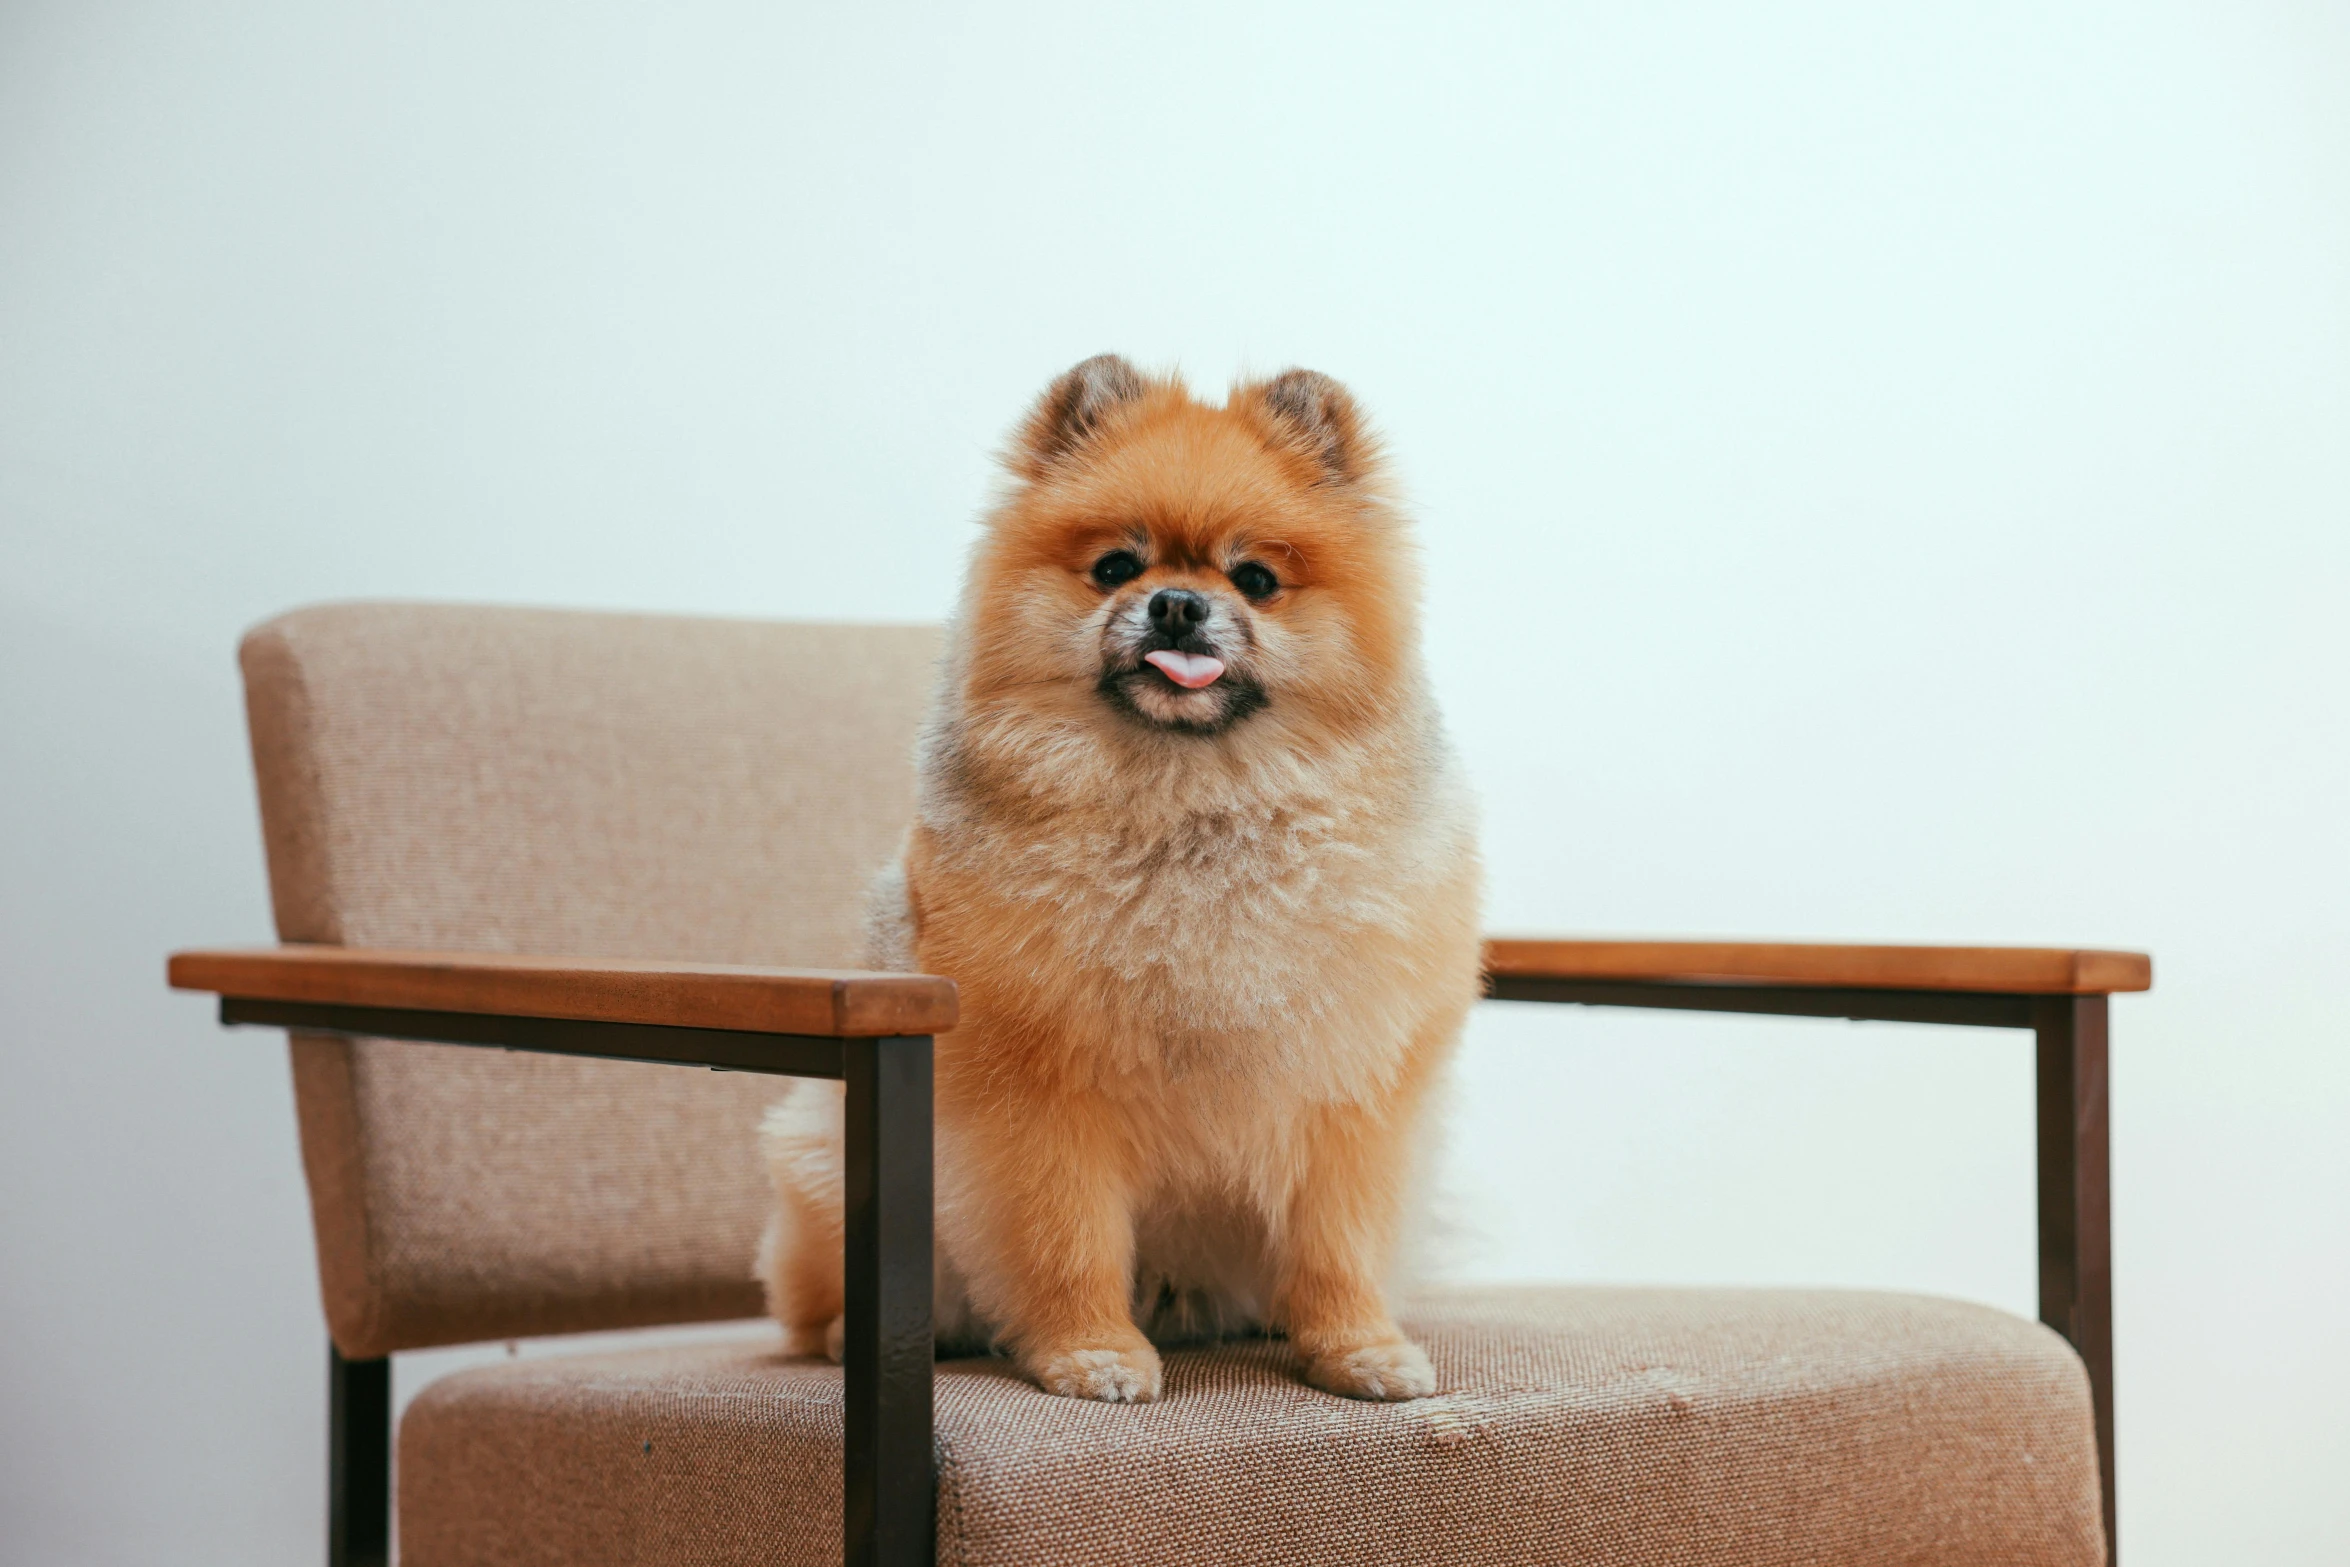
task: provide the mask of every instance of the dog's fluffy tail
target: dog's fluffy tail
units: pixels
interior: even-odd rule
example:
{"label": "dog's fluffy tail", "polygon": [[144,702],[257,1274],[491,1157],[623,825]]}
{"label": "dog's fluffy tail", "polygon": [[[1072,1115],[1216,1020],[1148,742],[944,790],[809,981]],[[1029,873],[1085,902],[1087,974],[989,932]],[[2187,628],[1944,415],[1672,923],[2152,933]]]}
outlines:
{"label": "dog's fluffy tail", "polygon": [[843,1115],[840,1083],[797,1079],[767,1112],[759,1132],[777,1198],[758,1255],[757,1276],[765,1287],[768,1309],[784,1329],[787,1353],[840,1355],[843,1248]]}

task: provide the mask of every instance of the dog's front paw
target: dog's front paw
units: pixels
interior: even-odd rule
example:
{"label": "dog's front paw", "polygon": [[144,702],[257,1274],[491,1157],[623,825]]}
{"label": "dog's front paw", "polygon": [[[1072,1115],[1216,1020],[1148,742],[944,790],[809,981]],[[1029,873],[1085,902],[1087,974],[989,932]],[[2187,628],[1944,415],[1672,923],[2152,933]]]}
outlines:
{"label": "dog's front paw", "polygon": [[1162,1375],[1160,1356],[1146,1341],[1129,1346],[1054,1349],[1022,1355],[1023,1368],[1042,1389],[1061,1396],[1127,1403],[1151,1402],[1159,1396]]}
{"label": "dog's front paw", "polygon": [[1407,1340],[1398,1339],[1366,1345],[1328,1349],[1308,1357],[1305,1376],[1311,1383],[1335,1394],[1367,1400],[1398,1401],[1431,1396],[1437,1389],[1432,1366],[1422,1349]]}

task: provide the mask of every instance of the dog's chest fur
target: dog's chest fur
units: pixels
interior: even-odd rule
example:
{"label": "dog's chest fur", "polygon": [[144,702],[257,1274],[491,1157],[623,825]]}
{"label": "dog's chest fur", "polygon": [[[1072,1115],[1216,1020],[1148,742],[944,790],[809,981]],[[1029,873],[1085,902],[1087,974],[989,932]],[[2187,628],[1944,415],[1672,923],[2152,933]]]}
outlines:
{"label": "dog's chest fur", "polygon": [[1412,945],[1445,883],[1461,874],[1467,812],[1440,745],[1410,744],[1362,750],[1289,770],[1275,788],[1254,777],[1166,781],[1160,788],[1062,792],[1041,816],[1032,797],[1014,812],[948,786],[933,793],[926,814],[935,870],[991,905],[985,919],[962,918],[996,946],[1005,966],[1079,975],[1103,1068],[1161,1079],[1311,1074],[1331,1093],[1349,1097],[1399,1053],[1414,1010],[1395,1004],[1377,954]]}

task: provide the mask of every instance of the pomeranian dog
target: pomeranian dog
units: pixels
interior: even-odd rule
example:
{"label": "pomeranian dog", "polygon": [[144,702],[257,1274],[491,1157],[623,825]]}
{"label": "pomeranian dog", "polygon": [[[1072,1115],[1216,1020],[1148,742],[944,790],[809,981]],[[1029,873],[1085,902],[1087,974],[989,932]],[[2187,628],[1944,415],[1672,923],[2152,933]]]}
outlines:
{"label": "pomeranian dog", "polygon": [[[1005,454],[1012,479],[975,550],[921,749],[918,820],[875,892],[870,963],[949,976],[960,986],[961,1025],[936,1041],[937,1323],[941,1344],[994,1345],[1050,1393],[1117,1402],[1158,1396],[1161,1345],[1257,1331],[1286,1334],[1312,1384],[1359,1399],[1409,1399],[1435,1391],[1430,1361],[1396,1326],[1385,1294],[1431,1095],[1479,988],[1479,867],[1470,802],[1431,701],[1418,652],[1415,551],[1356,403],[1334,380],[1301,369],[1235,388],[1220,408],[1106,355],[1078,364],[1045,391]],[[762,1132],[779,1199],[758,1270],[794,1353],[840,1352],[842,1139],[838,1085],[802,1082],[770,1113]]]}

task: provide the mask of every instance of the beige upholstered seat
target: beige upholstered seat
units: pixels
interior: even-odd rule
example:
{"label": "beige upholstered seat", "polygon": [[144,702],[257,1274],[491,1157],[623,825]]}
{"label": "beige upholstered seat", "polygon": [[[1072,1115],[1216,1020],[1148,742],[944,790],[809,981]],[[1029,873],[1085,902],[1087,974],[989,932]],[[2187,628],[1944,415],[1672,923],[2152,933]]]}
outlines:
{"label": "beige upholstered seat", "polygon": [[[2079,1361],[2053,1333],[1986,1308],[1912,1297],[1839,1293],[1551,1290],[1438,1297],[1415,1314],[1445,1393],[1399,1407],[1349,1403],[1300,1384],[1277,1341],[1172,1355],[1167,1399],[1143,1408],[1053,1400],[986,1361],[943,1364],[937,1382],[940,1560],[961,1563],[1124,1562],[2093,1563],[2102,1556],[2089,1396]],[[928,628],[805,627],[509,610],[363,605],[301,611],[255,631],[244,654],[278,925],[288,941],[826,966],[854,964],[862,889],[911,814],[910,751],[937,639]],[[438,1343],[755,1314],[750,1258],[766,1198],[750,1135],[774,1082],[684,1069],[514,1056],[470,1048],[306,1038],[293,1051],[330,1331],[353,1359]],[[417,1398],[399,1434],[402,1555],[411,1565],[838,1561],[840,1373],[778,1356],[763,1337],[751,1345],[525,1360],[445,1379]]]}
{"label": "beige upholstered seat", "polygon": [[[2101,1558],[2096,1463],[2080,1362],[2051,1331],[1986,1308],[1927,1298],[1856,1293],[1543,1289],[1446,1296],[1406,1316],[1437,1365],[1441,1395],[1401,1406],[1356,1403],[1306,1387],[1277,1341],[1171,1354],[1161,1403],[1115,1407],[1045,1396],[993,1360],[944,1363],[937,1379],[938,1559],[943,1564],[1148,1563],[1171,1567],[1303,1564],[1589,1564],[2088,1563]],[[412,1561],[506,1567],[736,1567],[838,1562],[840,1373],[760,1344],[516,1361],[437,1382],[409,1408],[400,1446],[402,1539]]]}

